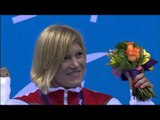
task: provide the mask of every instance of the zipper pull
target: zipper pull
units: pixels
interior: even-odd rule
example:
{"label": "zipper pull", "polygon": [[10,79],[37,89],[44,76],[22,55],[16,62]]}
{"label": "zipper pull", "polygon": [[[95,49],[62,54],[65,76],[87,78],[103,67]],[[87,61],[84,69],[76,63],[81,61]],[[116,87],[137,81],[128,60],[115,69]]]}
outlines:
{"label": "zipper pull", "polygon": [[64,90],[64,105],[68,105],[68,99],[67,101],[68,95],[68,90]]}

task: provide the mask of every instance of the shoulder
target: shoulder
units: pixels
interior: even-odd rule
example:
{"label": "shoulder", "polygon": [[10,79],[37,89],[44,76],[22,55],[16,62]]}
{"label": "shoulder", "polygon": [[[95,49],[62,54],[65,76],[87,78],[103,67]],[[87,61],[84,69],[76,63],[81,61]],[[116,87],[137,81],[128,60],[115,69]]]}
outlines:
{"label": "shoulder", "polygon": [[24,96],[15,97],[14,99],[26,102],[27,103],[40,103],[41,102],[40,95],[41,91],[38,89],[34,91],[29,93],[30,94],[22,95]]}
{"label": "shoulder", "polygon": [[21,100],[17,99],[9,99],[6,104],[7,105],[27,105],[29,104]]}

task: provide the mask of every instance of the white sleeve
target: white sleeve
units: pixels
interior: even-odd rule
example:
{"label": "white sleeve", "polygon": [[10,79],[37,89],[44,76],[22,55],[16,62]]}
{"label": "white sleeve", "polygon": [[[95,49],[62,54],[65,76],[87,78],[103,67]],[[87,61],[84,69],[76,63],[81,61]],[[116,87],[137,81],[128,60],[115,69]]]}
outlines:
{"label": "white sleeve", "polygon": [[116,98],[114,98],[110,99],[110,101],[105,105],[122,105],[120,101]]}
{"label": "white sleeve", "polygon": [[27,103],[17,99],[10,99],[11,88],[10,85],[11,81],[10,77],[0,77],[0,105],[29,105]]}
{"label": "white sleeve", "polygon": [[150,99],[149,99],[145,101],[140,101],[135,98],[132,94],[132,90],[130,88],[130,99],[129,104],[132,105],[155,105],[155,103]]}
{"label": "white sleeve", "polygon": [[10,87],[10,81],[11,83],[10,77],[0,77],[0,105],[5,105],[6,104],[10,97],[11,88]]}

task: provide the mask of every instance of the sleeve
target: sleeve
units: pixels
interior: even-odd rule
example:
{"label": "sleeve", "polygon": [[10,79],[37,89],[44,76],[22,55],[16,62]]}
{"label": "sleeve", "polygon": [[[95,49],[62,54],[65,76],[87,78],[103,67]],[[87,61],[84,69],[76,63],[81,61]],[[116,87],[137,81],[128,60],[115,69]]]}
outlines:
{"label": "sleeve", "polygon": [[0,103],[1,105],[5,105],[9,99],[10,97],[11,88],[10,87],[10,80],[11,82],[10,77],[0,77],[0,90],[1,88],[0,93],[1,91],[0,96]]}
{"label": "sleeve", "polygon": [[135,98],[132,94],[132,90],[130,88],[130,99],[129,104],[132,105],[155,105],[155,103],[151,100],[153,99],[149,99],[145,101],[140,101]]}
{"label": "sleeve", "polygon": [[28,104],[24,102],[16,99],[10,99],[11,88],[10,85],[11,81],[10,77],[0,77],[0,105],[26,105]]}

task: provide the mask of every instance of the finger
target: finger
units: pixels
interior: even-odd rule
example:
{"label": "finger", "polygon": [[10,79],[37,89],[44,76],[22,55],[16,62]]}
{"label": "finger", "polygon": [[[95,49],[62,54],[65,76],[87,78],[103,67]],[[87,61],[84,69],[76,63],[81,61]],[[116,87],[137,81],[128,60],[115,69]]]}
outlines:
{"label": "finger", "polygon": [[133,82],[136,83],[141,79],[145,77],[144,73],[142,73],[138,74],[134,79]]}
{"label": "finger", "polygon": [[143,78],[138,80],[136,84],[135,85],[136,89],[137,88],[147,82],[148,82],[146,78],[145,77]]}
{"label": "finger", "polygon": [[153,88],[153,84],[151,84],[151,83],[147,81],[147,82],[144,83],[139,87],[142,88],[148,87]]}

